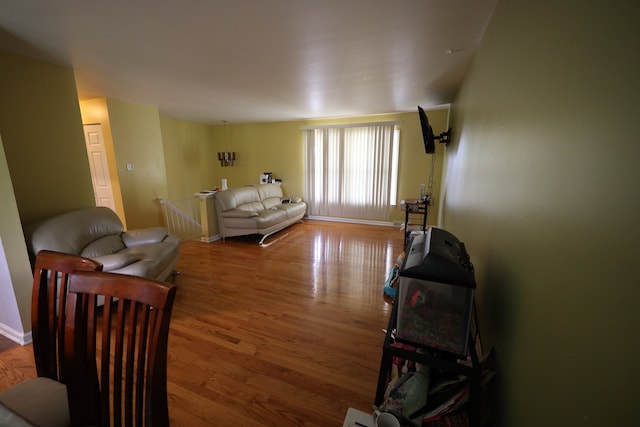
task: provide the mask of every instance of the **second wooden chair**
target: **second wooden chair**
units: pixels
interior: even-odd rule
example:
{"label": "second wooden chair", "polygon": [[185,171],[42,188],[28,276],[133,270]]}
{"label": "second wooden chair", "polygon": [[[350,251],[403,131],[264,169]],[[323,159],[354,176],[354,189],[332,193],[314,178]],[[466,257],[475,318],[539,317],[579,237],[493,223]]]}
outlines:
{"label": "second wooden chair", "polygon": [[[69,281],[64,343],[64,382],[67,386],[71,419],[71,425],[161,427],[169,426],[166,370],[169,323],[176,290],[175,285],[138,277],[102,272],[77,272],[70,275]],[[104,307],[99,307],[97,301],[100,296],[104,297]]]}

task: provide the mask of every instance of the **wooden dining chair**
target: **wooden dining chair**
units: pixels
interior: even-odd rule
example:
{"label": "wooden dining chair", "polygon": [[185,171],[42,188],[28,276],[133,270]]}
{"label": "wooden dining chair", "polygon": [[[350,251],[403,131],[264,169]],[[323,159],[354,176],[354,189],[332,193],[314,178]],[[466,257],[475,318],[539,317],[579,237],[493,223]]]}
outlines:
{"label": "wooden dining chair", "polygon": [[[111,273],[78,271],[70,275],[69,280],[64,342],[63,371],[68,394],[71,425],[159,427],[169,426],[166,371],[169,325],[176,289],[175,285],[144,278]],[[104,305],[99,308],[97,301],[99,296],[104,297]]]}
{"label": "wooden dining chair", "polygon": [[70,273],[77,270],[95,271],[102,270],[102,265],[96,261],[78,256],[45,250],[37,253],[34,269],[34,277],[32,295],[32,306],[31,313],[32,335],[35,363],[38,377],[45,377],[60,381],[61,358],[64,347],[64,325],[68,278]]}
{"label": "wooden dining chair", "polygon": [[8,408],[13,413],[35,426],[58,427],[67,427],[70,421],[66,386],[62,381],[62,356],[64,348],[64,325],[68,279],[71,272],[78,270],[102,270],[102,264],[83,257],[50,251],[40,251],[36,256],[32,294],[31,318],[32,322],[32,338],[37,377],[26,380],[8,389],[0,391],[0,403]]}

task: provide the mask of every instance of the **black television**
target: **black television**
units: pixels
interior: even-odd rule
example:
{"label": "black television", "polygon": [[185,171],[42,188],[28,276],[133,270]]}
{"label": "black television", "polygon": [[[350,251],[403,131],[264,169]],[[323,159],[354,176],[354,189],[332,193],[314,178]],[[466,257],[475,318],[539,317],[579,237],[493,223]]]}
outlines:
{"label": "black television", "polygon": [[420,119],[425,150],[426,154],[431,154],[435,153],[435,137],[432,128],[429,123],[427,116],[424,110],[418,105],[418,112]]}

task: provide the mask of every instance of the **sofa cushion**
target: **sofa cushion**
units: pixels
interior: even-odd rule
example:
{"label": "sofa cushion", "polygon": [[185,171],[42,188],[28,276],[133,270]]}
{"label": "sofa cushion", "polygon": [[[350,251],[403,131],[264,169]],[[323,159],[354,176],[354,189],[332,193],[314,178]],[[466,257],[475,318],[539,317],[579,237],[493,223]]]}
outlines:
{"label": "sofa cushion", "polygon": [[229,217],[231,218],[224,217],[224,226],[228,229],[239,229],[246,230],[246,234],[258,233],[257,227],[258,229],[257,220],[258,215],[256,212],[256,215],[252,217],[247,217],[243,218],[237,217]]}
{"label": "sofa cushion", "polygon": [[258,216],[258,212],[249,210],[235,209],[223,212],[222,216],[225,218],[248,218]]}
{"label": "sofa cushion", "polygon": [[270,197],[268,198],[263,200],[262,203],[265,209],[270,209],[277,206],[282,204],[281,202],[281,198],[279,197]]}
{"label": "sofa cushion", "polygon": [[281,186],[277,184],[263,184],[258,186],[257,187],[257,191],[259,195],[260,200],[265,200],[276,196],[280,200],[283,196],[283,192]]}
{"label": "sofa cushion", "polygon": [[120,236],[121,235],[109,235],[100,237],[90,243],[81,250],[78,255],[89,258],[94,258],[100,256],[112,254],[117,252],[125,248],[125,246]]}
{"label": "sofa cushion", "polygon": [[302,203],[285,203],[287,204],[282,204],[276,207],[279,209],[286,212],[288,218],[292,218],[297,216],[301,214],[304,215],[306,208],[306,204]]}
{"label": "sofa cushion", "polygon": [[255,188],[247,186],[248,187],[242,187],[221,191],[216,192],[215,196],[216,206],[220,208],[223,211],[231,210],[236,208],[242,204],[254,202],[260,202],[260,198]]}
{"label": "sofa cushion", "polygon": [[285,211],[275,208],[270,209],[266,209],[260,212],[258,217],[256,220],[258,229],[262,229],[270,227],[274,225],[278,224],[287,219],[287,215]]}
{"label": "sofa cushion", "polygon": [[254,201],[256,202],[251,202],[247,203],[239,204],[236,209],[241,210],[258,212],[264,210],[264,208],[263,204],[259,201]]}
{"label": "sofa cushion", "polygon": [[[0,402],[27,421],[28,425],[58,427],[65,427],[70,425],[70,417],[67,400],[67,390],[64,384],[46,377],[40,377],[26,380],[14,386],[0,392]],[[10,421],[6,424],[0,418],[0,425],[13,425]],[[26,425],[17,422],[16,425]]]}

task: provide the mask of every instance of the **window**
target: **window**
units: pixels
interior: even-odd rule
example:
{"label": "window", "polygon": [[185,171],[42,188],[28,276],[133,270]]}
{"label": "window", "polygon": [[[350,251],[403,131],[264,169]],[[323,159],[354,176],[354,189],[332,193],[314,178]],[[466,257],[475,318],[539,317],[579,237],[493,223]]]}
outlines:
{"label": "window", "polygon": [[385,221],[389,219],[389,207],[396,204],[399,139],[399,131],[394,129],[396,122],[383,123],[305,128],[306,160],[306,193],[305,198],[309,206],[308,215]]}

